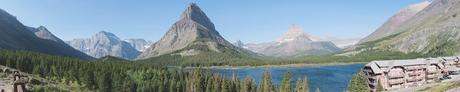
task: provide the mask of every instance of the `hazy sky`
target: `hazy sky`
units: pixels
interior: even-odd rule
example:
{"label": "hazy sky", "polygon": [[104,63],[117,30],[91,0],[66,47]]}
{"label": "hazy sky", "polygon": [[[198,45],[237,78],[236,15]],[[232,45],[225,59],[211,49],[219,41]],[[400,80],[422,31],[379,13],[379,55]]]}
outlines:
{"label": "hazy sky", "polygon": [[376,29],[381,25],[390,17],[400,9],[415,3],[421,2],[423,0],[224,0],[119,0],[0,0],[0,8],[5,10],[18,18],[25,25],[36,27],[42,25],[46,27],[57,36],[64,40],[70,40],[76,38],[87,38],[102,30],[114,33],[123,39],[130,38],[142,38],[155,41],[160,39],[174,22],[177,21],[183,10],[192,2],[196,2],[204,12],[208,15],[215,25],[217,30],[227,39],[232,42],[239,39],[245,42],[265,42],[274,40],[287,30],[291,24],[296,24],[302,26],[305,32],[312,35],[345,38],[365,37]]}

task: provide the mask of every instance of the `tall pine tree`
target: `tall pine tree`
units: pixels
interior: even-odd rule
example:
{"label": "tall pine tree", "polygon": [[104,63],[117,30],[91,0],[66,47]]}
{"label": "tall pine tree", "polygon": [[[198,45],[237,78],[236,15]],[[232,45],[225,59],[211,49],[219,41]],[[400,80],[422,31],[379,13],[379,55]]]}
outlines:
{"label": "tall pine tree", "polygon": [[283,81],[282,79],[281,86],[279,88],[279,92],[291,92],[291,85],[292,79],[291,81],[292,73],[288,71],[288,73],[287,71],[283,77]]}

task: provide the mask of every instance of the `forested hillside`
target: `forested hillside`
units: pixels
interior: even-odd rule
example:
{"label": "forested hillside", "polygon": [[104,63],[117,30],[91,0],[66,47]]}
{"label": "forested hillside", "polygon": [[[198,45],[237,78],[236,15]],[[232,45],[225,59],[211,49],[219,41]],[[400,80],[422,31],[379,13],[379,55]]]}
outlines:
{"label": "forested hillside", "polygon": [[[78,59],[56,56],[52,56],[44,54],[32,52],[0,50],[0,64],[10,67],[45,78],[54,82],[58,82],[70,86],[72,91],[81,91],[86,92],[90,91],[107,92],[171,92],[265,92],[282,91],[287,92],[293,91],[306,92],[308,89],[307,79],[298,80],[297,86],[290,83],[295,83],[288,72],[280,85],[273,85],[271,78],[270,73],[266,72],[258,86],[256,84],[254,79],[250,77],[241,80],[235,77],[233,78],[224,78],[222,75],[210,73],[202,69],[191,69],[169,68],[163,66],[165,65],[134,62],[115,62],[83,61]],[[34,86],[31,91],[40,91],[44,92],[55,91],[67,91],[61,89],[48,86]],[[45,85],[47,84],[34,83],[30,85]]]}

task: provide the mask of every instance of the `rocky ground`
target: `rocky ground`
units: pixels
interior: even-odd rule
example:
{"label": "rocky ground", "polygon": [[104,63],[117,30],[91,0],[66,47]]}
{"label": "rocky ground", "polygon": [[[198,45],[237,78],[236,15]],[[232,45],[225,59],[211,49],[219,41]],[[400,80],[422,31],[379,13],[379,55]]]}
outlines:
{"label": "rocky ground", "polygon": [[445,91],[446,92],[460,92],[460,87],[459,87]]}
{"label": "rocky ground", "polygon": [[13,76],[3,73],[0,73],[0,90],[4,90],[4,92],[12,92],[13,86],[12,87],[13,80]]}

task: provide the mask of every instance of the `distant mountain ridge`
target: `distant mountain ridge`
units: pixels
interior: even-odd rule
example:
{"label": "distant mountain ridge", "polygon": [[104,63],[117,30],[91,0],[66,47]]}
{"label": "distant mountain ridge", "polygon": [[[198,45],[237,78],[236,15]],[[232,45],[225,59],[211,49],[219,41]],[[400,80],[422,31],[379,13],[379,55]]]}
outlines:
{"label": "distant mountain ridge", "polygon": [[101,31],[94,35],[90,38],[76,39],[69,41],[65,42],[74,48],[94,57],[99,58],[107,56],[113,56],[123,58],[129,60],[134,60],[141,52],[139,51],[129,43],[122,40],[114,34],[109,32],[103,31]]}
{"label": "distant mountain ridge", "polygon": [[44,53],[52,55],[55,55],[71,57],[83,59],[95,59],[79,51],[74,49],[66,44],[62,44],[62,40],[61,40],[48,31],[45,27],[33,28],[25,26],[21,23],[13,16],[4,10],[0,9],[0,49],[19,50],[24,50],[37,52]]}
{"label": "distant mountain ridge", "polygon": [[400,33],[380,39],[374,41],[363,43],[359,45],[354,49],[355,51],[370,50],[383,50],[398,51],[402,52],[407,53],[413,52],[422,54],[428,56],[439,56],[456,55],[460,55],[460,36],[460,17],[457,15],[460,14],[460,0],[433,0],[428,6],[419,12],[411,18],[394,30],[400,31]]}
{"label": "distant mountain ridge", "polygon": [[143,40],[145,39],[125,39],[124,41],[129,43],[130,45],[136,49],[141,52],[144,52],[148,47],[149,49],[150,45],[154,42]]}
{"label": "distant mountain ridge", "polygon": [[296,25],[292,25],[286,33],[285,33],[280,37],[274,41],[273,42],[269,42],[256,44],[246,44],[247,49],[249,49],[255,52],[260,53],[267,56],[284,57],[302,56],[313,55],[318,55],[332,53],[336,52],[341,50],[335,44],[329,41],[313,41],[308,35],[304,33],[302,28],[301,27]]}

